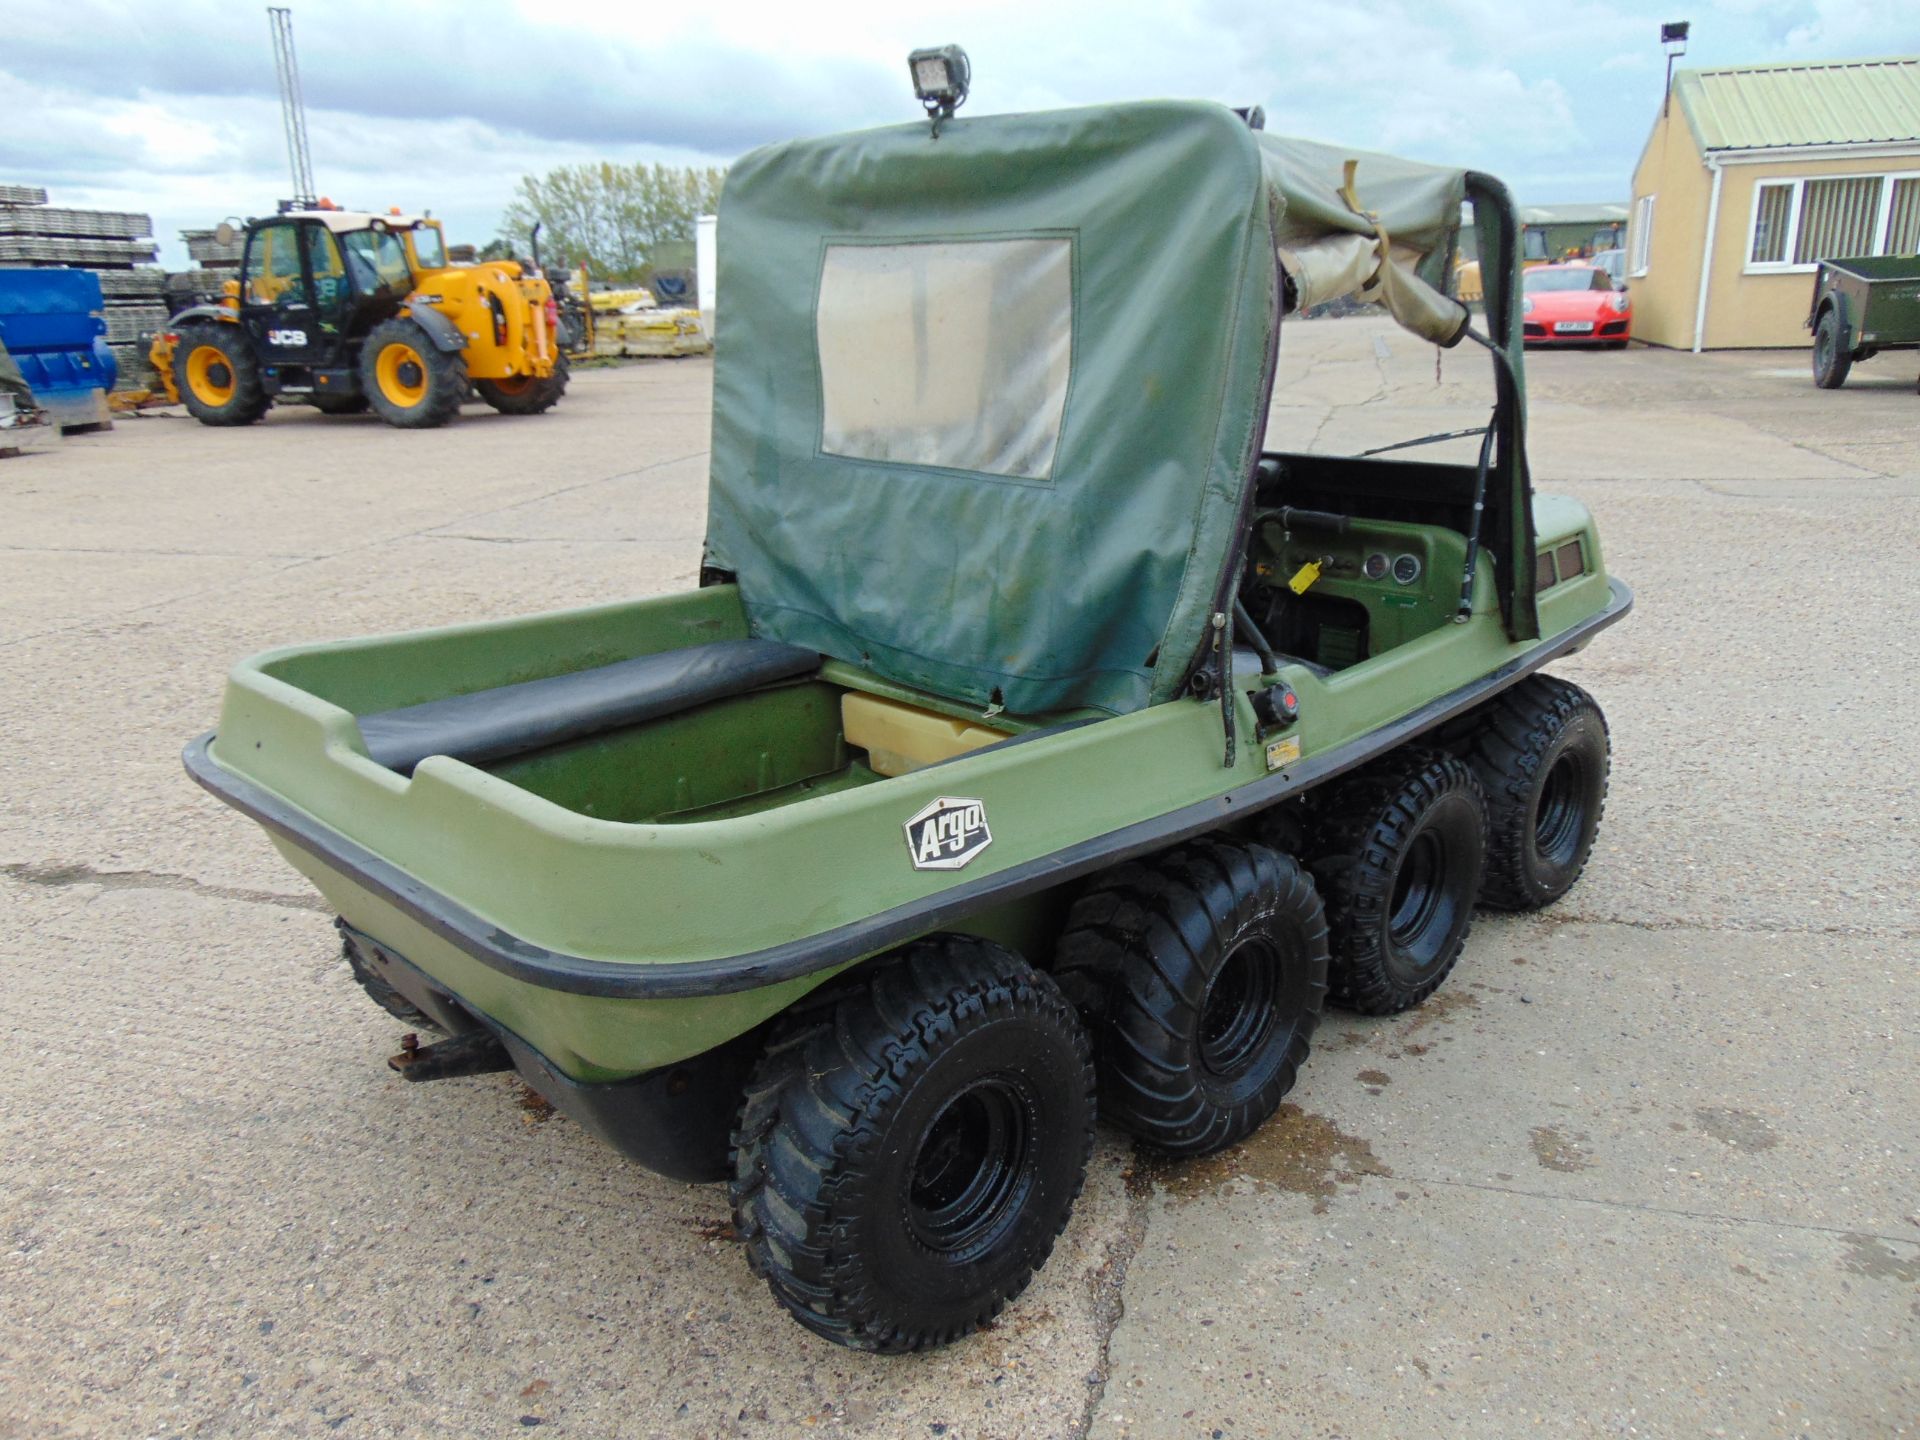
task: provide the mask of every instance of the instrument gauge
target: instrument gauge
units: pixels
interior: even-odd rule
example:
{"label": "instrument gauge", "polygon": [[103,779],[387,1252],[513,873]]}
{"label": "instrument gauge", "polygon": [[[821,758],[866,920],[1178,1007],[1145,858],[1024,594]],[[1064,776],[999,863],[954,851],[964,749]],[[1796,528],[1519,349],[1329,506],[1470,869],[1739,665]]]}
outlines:
{"label": "instrument gauge", "polygon": [[1422,568],[1419,557],[1411,553],[1403,553],[1394,559],[1392,566],[1393,577],[1397,583],[1404,585],[1412,584],[1419,578]]}
{"label": "instrument gauge", "polygon": [[1375,552],[1367,556],[1363,564],[1362,572],[1366,579],[1376,581],[1385,578],[1389,569],[1389,558],[1383,553]]}

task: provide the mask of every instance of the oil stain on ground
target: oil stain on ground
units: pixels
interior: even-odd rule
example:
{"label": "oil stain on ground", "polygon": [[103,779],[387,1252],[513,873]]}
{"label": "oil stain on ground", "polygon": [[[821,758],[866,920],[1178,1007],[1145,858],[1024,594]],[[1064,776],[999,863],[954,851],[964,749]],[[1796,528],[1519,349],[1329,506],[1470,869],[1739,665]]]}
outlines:
{"label": "oil stain on ground", "polygon": [[1754,1152],[1770,1149],[1779,1142],[1766,1120],[1752,1112],[1726,1107],[1705,1107],[1694,1110],[1695,1119],[1700,1129],[1736,1150]]}
{"label": "oil stain on ground", "polygon": [[1315,1045],[1316,1052],[1347,1051],[1366,1048],[1385,1051],[1389,1058],[1399,1059],[1401,1054],[1424,1055],[1434,1048],[1434,1036],[1421,1043],[1411,1043],[1411,1038],[1437,1022],[1452,1020],[1458,1012],[1472,1010],[1480,1005],[1482,996],[1469,989],[1441,991],[1428,999],[1404,1021],[1388,1025],[1360,1023],[1361,1028],[1348,1029],[1332,1034],[1322,1032]]}
{"label": "oil stain on ground", "polygon": [[1850,1249],[1840,1262],[1844,1270],[1870,1278],[1920,1284],[1920,1251],[1911,1250],[1903,1255],[1887,1242],[1868,1235],[1849,1233],[1843,1237]]}
{"label": "oil stain on ground", "polygon": [[1284,1102],[1274,1116],[1247,1141],[1218,1154],[1193,1161],[1141,1156],[1135,1162],[1131,1183],[1137,1187],[1157,1185],[1175,1199],[1183,1202],[1216,1192],[1232,1181],[1246,1179],[1258,1188],[1279,1190],[1311,1198],[1315,1214],[1324,1214],[1341,1186],[1356,1186],[1366,1177],[1390,1177],[1392,1172],[1377,1159],[1368,1140],[1344,1133],[1331,1121]]}
{"label": "oil stain on ground", "polygon": [[1450,1019],[1456,1011],[1478,1007],[1480,1003],[1479,996],[1469,989],[1441,990],[1425,1001],[1407,1022],[1398,1029],[1398,1038],[1406,1039],[1438,1021]]}
{"label": "oil stain on ground", "polygon": [[1538,1162],[1543,1168],[1564,1173],[1572,1173],[1592,1167],[1594,1161],[1587,1147],[1589,1136],[1584,1132],[1576,1131],[1562,1132],[1552,1127],[1534,1127],[1531,1133],[1531,1146]]}

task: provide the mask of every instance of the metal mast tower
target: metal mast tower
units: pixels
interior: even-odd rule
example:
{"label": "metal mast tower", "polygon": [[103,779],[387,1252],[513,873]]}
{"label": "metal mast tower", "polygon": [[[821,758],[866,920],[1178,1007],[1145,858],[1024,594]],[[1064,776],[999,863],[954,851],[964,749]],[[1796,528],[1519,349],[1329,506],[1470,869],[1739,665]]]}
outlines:
{"label": "metal mast tower", "polygon": [[269,12],[290,168],[295,193],[293,199],[298,207],[311,207],[317,202],[307,134],[304,103],[294,46],[291,8],[269,6]]}

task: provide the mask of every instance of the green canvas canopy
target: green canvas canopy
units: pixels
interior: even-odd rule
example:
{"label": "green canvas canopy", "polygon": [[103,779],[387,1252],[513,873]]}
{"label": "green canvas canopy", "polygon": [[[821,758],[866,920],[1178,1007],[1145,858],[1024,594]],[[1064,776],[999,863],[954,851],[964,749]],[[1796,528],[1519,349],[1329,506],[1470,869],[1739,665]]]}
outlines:
{"label": "green canvas canopy", "polygon": [[[734,165],[720,203],[716,362],[707,567],[737,579],[753,633],[814,649],[952,699],[1034,714],[1073,708],[1126,712],[1180,694],[1234,591],[1284,306],[1348,290],[1385,301],[1402,322],[1444,343],[1458,338],[1465,313],[1440,295],[1469,181],[1463,172],[1255,133],[1223,105],[1153,102],[949,121],[934,136],[925,122],[767,147]],[[1503,440],[1504,464],[1517,465],[1517,433]]]}

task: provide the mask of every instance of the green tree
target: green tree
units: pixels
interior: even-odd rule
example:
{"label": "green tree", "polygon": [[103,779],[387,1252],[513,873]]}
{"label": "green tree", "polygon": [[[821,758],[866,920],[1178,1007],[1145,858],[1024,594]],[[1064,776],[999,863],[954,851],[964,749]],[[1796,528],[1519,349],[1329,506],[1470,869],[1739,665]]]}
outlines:
{"label": "green tree", "polygon": [[655,250],[664,243],[693,240],[696,218],[715,209],[726,171],[717,167],[697,168],[604,162],[558,167],[543,176],[523,176],[501,220],[501,238],[518,254],[528,254],[530,233],[536,223],[542,224],[541,247],[543,258],[571,266],[585,259],[596,277],[629,282],[643,281],[650,270]]}

